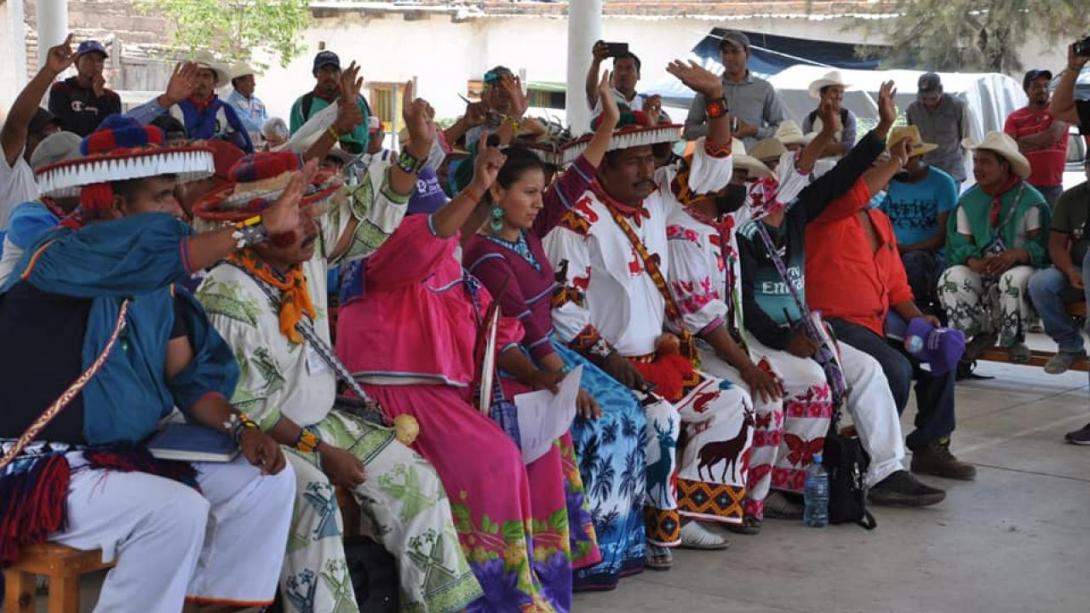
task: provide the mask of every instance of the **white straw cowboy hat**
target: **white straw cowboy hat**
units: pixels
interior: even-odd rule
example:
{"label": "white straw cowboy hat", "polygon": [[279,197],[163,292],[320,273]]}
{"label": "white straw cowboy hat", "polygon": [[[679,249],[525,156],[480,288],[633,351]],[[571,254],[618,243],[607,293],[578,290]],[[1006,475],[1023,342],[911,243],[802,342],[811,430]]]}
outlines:
{"label": "white straw cowboy hat", "polygon": [[214,87],[221,87],[229,81],[229,75],[227,70],[222,63],[218,60],[209,52],[200,52],[192,61],[196,64],[198,69],[204,69],[211,70],[215,75],[215,82]]}
{"label": "white straw cowboy hat", "polygon": [[840,86],[846,89],[850,88],[851,84],[845,82],[841,74],[838,70],[832,70],[820,78],[812,82],[809,86],[809,93],[812,98],[820,98],[820,90],[825,87],[832,86]]}
{"label": "white straw cowboy hat", "polygon": [[782,156],[787,151],[785,147],[778,139],[771,137],[762,140],[755,144],[749,155],[765,163],[768,161],[778,161]]}
{"label": "white straw cowboy hat", "polygon": [[753,156],[747,155],[743,142],[737,138],[733,138],[732,147],[732,159],[735,168],[739,168],[747,170],[750,178],[759,178],[772,177],[773,173],[762,161]]}
{"label": "white straw cowboy hat", "polygon": [[1004,158],[1010,163],[1015,174],[1025,180],[1030,174],[1031,170],[1028,160],[1020,153],[1016,142],[1007,133],[996,131],[991,131],[984,138],[979,144],[968,138],[962,141],[963,146],[970,150],[985,150],[992,151]]}
{"label": "white straw cowboy hat", "polygon": [[244,62],[239,62],[231,66],[227,74],[228,80],[232,81],[235,79],[249,75],[257,75],[257,71],[249,64]]}
{"label": "white straw cowboy hat", "polygon": [[779,124],[774,137],[786,146],[795,145],[804,145],[809,142],[797,123],[792,120],[785,120]]}

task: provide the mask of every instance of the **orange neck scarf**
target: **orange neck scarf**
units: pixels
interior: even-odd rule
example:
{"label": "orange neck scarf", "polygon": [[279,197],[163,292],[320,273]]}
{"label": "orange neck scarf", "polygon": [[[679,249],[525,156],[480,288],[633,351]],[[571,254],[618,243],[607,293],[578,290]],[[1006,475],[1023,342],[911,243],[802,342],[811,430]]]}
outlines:
{"label": "orange neck scarf", "polygon": [[280,291],[279,323],[281,332],[293,343],[300,344],[305,340],[295,327],[304,315],[312,319],[317,316],[317,312],[311,300],[305,275],[301,265],[295,265],[282,277],[256,255],[252,249],[245,249],[229,256],[228,260],[251,274],[260,281],[264,282]]}

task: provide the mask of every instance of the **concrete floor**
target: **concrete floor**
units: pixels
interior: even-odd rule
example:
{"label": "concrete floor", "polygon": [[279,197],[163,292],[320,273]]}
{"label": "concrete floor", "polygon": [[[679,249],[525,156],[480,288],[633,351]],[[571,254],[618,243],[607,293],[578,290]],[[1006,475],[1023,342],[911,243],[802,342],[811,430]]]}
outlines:
{"label": "concrete floor", "polygon": [[[856,612],[879,613],[1087,613],[1090,603],[1090,448],[1064,444],[1062,435],[1090,421],[1086,372],[1050,376],[1035,368],[983,363],[977,371],[995,379],[960,383],[957,392],[958,427],[953,446],[958,456],[979,466],[977,481],[965,483],[923,478],[949,492],[944,503],[924,510],[873,509],[880,526],[871,533],[852,525],[813,530],[795,522],[769,520],[758,537],[731,535],[732,548],[722,552],[678,551],[672,571],[648,572],[626,579],[614,592],[577,594],[574,609],[578,613],[659,613],[682,610],[686,613],[845,613]],[[91,610],[101,579],[89,576],[83,586],[82,611]],[[908,433],[916,404],[911,400],[904,421]],[[1037,337],[1031,344],[1047,349],[1049,343]]]}
{"label": "concrete floor", "polygon": [[[977,371],[996,379],[960,383],[957,392],[958,427],[952,447],[960,458],[978,465],[978,479],[970,484],[923,477],[930,484],[947,489],[948,498],[938,506],[920,510],[873,508],[879,527],[871,533],[852,525],[813,530],[795,522],[769,520],[759,536],[729,536],[733,546],[724,552],[678,551],[672,571],[647,572],[625,580],[615,592],[576,595],[575,610],[581,613],[653,613],[684,609],[686,613],[857,612],[953,613],[1050,612],[1090,612],[1090,448],[1064,444],[1063,434],[1090,422],[1086,372],[1051,376],[1033,368],[984,363]],[[911,400],[904,419],[905,433],[909,432],[916,402]]]}

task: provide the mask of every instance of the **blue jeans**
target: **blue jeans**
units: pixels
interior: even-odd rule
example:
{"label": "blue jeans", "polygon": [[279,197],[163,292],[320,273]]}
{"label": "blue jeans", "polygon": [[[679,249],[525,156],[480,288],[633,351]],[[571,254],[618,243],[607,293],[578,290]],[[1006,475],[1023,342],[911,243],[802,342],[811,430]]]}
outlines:
{"label": "blue jeans", "polygon": [[920,363],[905,352],[901,344],[893,344],[866,327],[841,319],[828,320],[839,340],[870,355],[879,362],[886,377],[899,414],[905,410],[913,380],[916,380],[917,412],[914,424],[916,429],[906,438],[906,446],[912,450],[919,449],[949,436],[955,429],[954,400],[954,388],[956,377],[956,369],[940,376],[936,376],[920,367]]}
{"label": "blue jeans", "polygon": [[1078,353],[1083,351],[1084,343],[1081,332],[1075,321],[1066,311],[1066,305],[1083,300],[1083,292],[1072,287],[1064,273],[1053,266],[1035,272],[1029,281],[1028,290],[1035,309],[1043,321],[1045,329],[1057,344],[1060,351]]}
{"label": "blue jeans", "polygon": [[1056,202],[1064,190],[1063,185],[1059,185],[1055,186],[1043,187],[1034,186],[1044,197],[1048,205],[1050,210],[1054,209]]}
{"label": "blue jeans", "polygon": [[942,310],[939,305],[937,295],[937,286],[941,275],[945,268],[944,257],[939,252],[918,250],[902,253],[901,257],[906,273],[909,284],[916,302],[924,311],[930,313],[935,312],[941,314]]}

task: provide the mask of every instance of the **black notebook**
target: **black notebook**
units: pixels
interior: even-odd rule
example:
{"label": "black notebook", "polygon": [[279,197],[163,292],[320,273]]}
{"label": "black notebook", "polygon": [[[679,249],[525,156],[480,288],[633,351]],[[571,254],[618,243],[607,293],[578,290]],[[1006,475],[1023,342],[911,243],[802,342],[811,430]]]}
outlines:
{"label": "black notebook", "polygon": [[239,450],[233,439],[225,433],[200,425],[184,423],[168,423],[165,428],[152,438],[148,445],[149,452],[156,458],[164,460],[173,460],[197,462],[230,462],[238,455]]}

